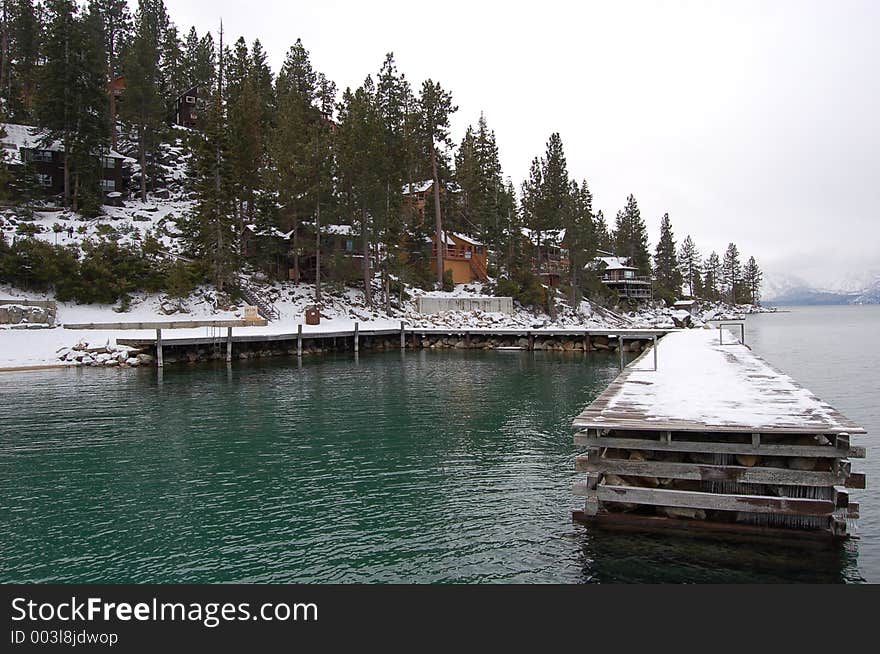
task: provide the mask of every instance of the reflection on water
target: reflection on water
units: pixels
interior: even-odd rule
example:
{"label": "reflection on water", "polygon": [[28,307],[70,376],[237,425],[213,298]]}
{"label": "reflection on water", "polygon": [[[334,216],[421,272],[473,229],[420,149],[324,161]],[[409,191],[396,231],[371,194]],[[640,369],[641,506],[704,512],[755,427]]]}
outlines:
{"label": "reflection on water", "polygon": [[618,374],[614,356],[552,353],[424,351],[268,361],[166,368],[160,378],[154,370],[60,370],[3,376],[0,399],[9,410],[0,429],[0,484],[4,538],[0,540],[1,581],[164,582],[561,582],[858,581],[857,545],[826,551],[775,548],[590,530],[570,522],[574,473],[571,419]]}

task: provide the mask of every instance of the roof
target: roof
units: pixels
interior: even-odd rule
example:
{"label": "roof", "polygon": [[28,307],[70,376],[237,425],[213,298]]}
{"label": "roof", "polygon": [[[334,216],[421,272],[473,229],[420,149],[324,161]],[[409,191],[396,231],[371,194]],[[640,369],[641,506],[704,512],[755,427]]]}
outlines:
{"label": "roof", "polygon": [[[21,149],[42,150],[57,152],[64,152],[62,141],[55,140],[45,146],[40,144],[42,130],[37,127],[8,123],[0,123],[6,134],[2,139],[2,147],[8,163],[15,164],[22,164]],[[136,160],[109,149],[101,155],[132,162]]]}
{"label": "roof", "polygon": [[720,329],[691,329],[667,334],[658,342],[656,371],[652,354],[645,354],[625,369],[609,387],[573,421],[579,428],[643,430],[752,433],[861,434],[865,430],[816,397],[790,377],[772,367],[746,346],[738,343],[732,334],[726,333],[724,346],[719,341]]}
{"label": "roof", "polygon": [[[540,232],[542,245],[555,245],[559,246],[564,240],[566,235],[566,229],[561,229],[557,230],[544,230]],[[520,232],[531,242],[536,243],[538,231],[523,227]]]}
{"label": "roof", "polygon": [[696,300],[679,300],[674,303],[673,307],[691,307],[696,304]]}
{"label": "roof", "polygon": [[433,185],[433,180],[428,180],[420,182],[411,184],[405,184],[402,189],[402,193],[406,195],[425,192],[430,189]]}
{"label": "roof", "polygon": [[254,224],[246,224],[245,228],[252,232],[257,236],[271,236],[287,240],[293,235],[293,231],[286,233],[283,232],[274,227],[266,228],[261,228]]}
{"label": "roof", "polygon": [[471,237],[465,235],[461,233],[449,232],[452,236],[467,243],[471,245],[478,246],[483,246],[484,244],[471,238]]}
{"label": "roof", "polygon": [[352,225],[338,224],[329,224],[327,225],[323,225],[321,229],[324,233],[332,235],[351,236],[355,233]]}
{"label": "roof", "polygon": [[626,257],[610,256],[598,257],[593,261],[597,266],[604,265],[604,270],[637,270],[637,268],[629,265],[629,258]]}

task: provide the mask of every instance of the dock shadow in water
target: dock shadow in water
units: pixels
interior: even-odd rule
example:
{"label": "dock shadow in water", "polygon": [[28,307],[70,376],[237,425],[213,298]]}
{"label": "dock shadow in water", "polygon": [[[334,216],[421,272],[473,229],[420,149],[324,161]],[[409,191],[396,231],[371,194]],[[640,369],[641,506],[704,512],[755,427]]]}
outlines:
{"label": "dock shadow in water", "polygon": [[857,559],[857,542],[852,541],[842,544],[788,545],[784,543],[717,539],[705,536],[689,537],[648,532],[628,531],[581,526],[579,533],[582,583],[864,583],[858,572]]}

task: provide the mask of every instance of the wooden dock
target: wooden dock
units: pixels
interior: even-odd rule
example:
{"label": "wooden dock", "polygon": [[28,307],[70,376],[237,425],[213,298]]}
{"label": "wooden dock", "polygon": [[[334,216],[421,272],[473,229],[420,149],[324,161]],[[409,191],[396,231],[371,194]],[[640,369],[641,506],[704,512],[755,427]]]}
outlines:
{"label": "wooden dock", "polygon": [[[284,332],[248,331],[236,334],[232,327],[253,326],[254,323],[229,325],[227,321],[213,321],[198,326],[225,328],[225,333],[220,332],[197,336],[167,337],[170,328],[190,328],[196,325],[189,323],[130,323],[124,329],[155,329],[156,337],[116,338],[117,344],[131,347],[154,349],[158,366],[163,367],[165,349],[174,348],[226,346],[226,361],[232,361],[234,344],[254,346],[295,343],[296,355],[303,356],[305,342],[335,342],[339,340],[350,344],[351,351],[358,352],[363,339],[381,339],[398,342],[401,349],[420,349],[426,340],[457,337],[470,347],[472,340],[492,338],[523,339],[522,350],[541,349],[535,344],[542,339],[577,339],[583,352],[593,349],[618,350],[622,366],[625,343],[634,341],[646,348],[659,337],[676,330],[663,329],[533,329],[449,328],[413,328],[402,322],[397,329],[364,329],[356,321],[350,330],[323,331],[307,329],[301,324],[296,325],[297,332]],[[112,325],[98,325],[93,329],[112,329]]]}
{"label": "wooden dock", "polygon": [[633,528],[760,534],[796,538],[807,536],[842,538],[852,535],[848,523],[858,517],[858,505],[850,501],[848,489],[865,487],[865,475],[852,472],[850,459],[865,457],[865,449],[852,444],[850,438],[866,431],[753,353],[732,334],[717,330],[688,330],[663,336],[652,357],[645,353],[624,370],[608,388],[574,420],[576,444],[587,451],[576,458],[576,469],[586,477],[575,485],[575,493],[586,498],[584,509],[574,512],[574,519],[592,523]]}

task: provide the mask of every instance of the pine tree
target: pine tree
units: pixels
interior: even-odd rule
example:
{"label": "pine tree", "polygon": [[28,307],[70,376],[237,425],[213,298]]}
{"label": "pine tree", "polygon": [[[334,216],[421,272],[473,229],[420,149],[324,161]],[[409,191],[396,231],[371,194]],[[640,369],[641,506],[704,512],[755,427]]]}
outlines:
{"label": "pine tree", "polygon": [[85,201],[87,209],[95,208],[100,167],[99,155],[106,149],[109,140],[106,127],[108,102],[105,90],[105,67],[103,61],[102,30],[99,16],[91,12],[80,16],[76,3],[71,0],[46,0],[47,22],[43,70],[37,107],[38,122],[44,130],[41,140],[44,147],[55,141],[62,142],[64,153],[64,203],[79,211],[81,200]]}
{"label": "pine tree", "polygon": [[349,88],[344,92],[339,107],[339,126],[336,142],[336,156],[338,168],[339,185],[344,207],[352,224],[358,225],[363,243],[363,277],[366,306],[372,305],[370,258],[373,231],[372,217],[379,214],[384,207],[385,189],[381,166],[383,146],[381,116],[376,104],[375,89],[372,79],[368,77],[364,84],[353,92]]}
{"label": "pine tree", "polygon": [[[100,19],[103,37],[104,57],[106,68],[106,78],[108,83],[114,81],[122,72],[123,67],[122,62],[124,48],[131,35],[132,19],[126,0],[90,0],[90,11],[96,14]],[[117,108],[115,94],[109,93],[108,127],[111,147],[115,148],[117,140],[116,127]]]}
{"label": "pine tree", "polygon": [[[206,263],[214,286],[221,291],[232,282],[237,265],[238,248],[237,243],[240,234],[236,234],[236,215],[231,186],[229,182],[231,164],[228,123],[224,97],[224,58],[220,56],[217,75],[211,75],[215,80],[215,85],[209,89],[203,108],[201,120],[201,129],[194,137],[195,141],[190,174],[193,180],[196,194],[196,206],[189,218],[182,224],[185,234],[185,239],[192,253]],[[222,53],[222,27],[220,39]]]}
{"label": "pine tree", "polygon": [[755,259],[752,255],[748,260],[744,268],[743,273],[744,300],[750,304],[760,305],[761,293],[761,288],[763,280],[763,274],[759,267]]}
{"label": "pine tree", "polygon": [[742,282],[742,269],[739,252],[737,247],[734,243],[730,243],[725,253],[722,266],[724,297],[732,304],[736,304],[741,300]]}
{"label": "pine tree", "polygon": [[627,206],[617,214],[614,238],[617,254],[631,259],[633,266],[637,268],[641,275],[646,276],[651,275],[651,259],[648,249],[647,229],[634,196],[630,195],[627,199]]}
{"label": "pine tree", "polygon": [[682,278],[680,271],[675,242],[670,219],[668,213],[661,218],[660,236],[656,248],[654,259],[654,274],[656,282],[662,295],[673,297],[680,293]]}
{"label": "pine tree", "polygon": [[708,300],[717,301],[721,299],[722,279],[722,266],[721,261],[717,253],[713,251],[703,264],[704,272],[703,290]]}
{"label": "pine tree", "polygon": [[602,210],[599,210],[594,217],[594,227],[597,249],[601,250],[605,252],[613,253],[614,249],[614,245],[612,236],[609,232],[608,226]]}
{"label": "pine tree", "polygon": [[136,128],[137,133],[140,168],[140,193],[142,201],[147,200],[148,180],[151,176],[149,164],[155,159],[158,142],[157,136],[165,113],[160,89],[161,61],[159,46],[167,20],[161,0],[140,0],[135,18],[133,37],[125,59],[126,83],[125,100],[122,106],[121,118]]}
{"label": "pine tree", "polygon": [[418,137],[429,156],[432,174],[435,215],[435,237],[437,256],[437,286],[442,289],[444,274],[442,239],[443,230],[440,195],[440,179],[438,159],[438,148],[448,148],[452,146],[449,134],[449,117],[459,109],[453,104],[451,94],[443,89],[440,84],[428,79],[423,84],[418,102]]}
{"label": "pine tree", "polygon": [[28,124],[35,120],[35,106],[37,99],[40,70],[39,64],[43,29],[40,18],[40,8],[34,4],[33,0],[4,0],[0,25],[0,96],[4,104],[7,119],[15,122]]}
{"label": "pine tree", "polygon": [[679,261],[680,271],[683,281],[687,285],[689,297],[696,298],[700,292],[700,281],[702,274],[702,268],[700,256],[695,244],[690,235],[688,235],[680,248],[679,257]]}
{"label": "pine tree", "polygon": [[589,189],[587,181],[583,180],[581,184],[572,183],[573,210],[566,226],[565,243],[569,251],[569,263],[571,294],[571,306],[576,307],[580,297],[581,269],[596,256],[596,238],[592,212],[592,194]]}

